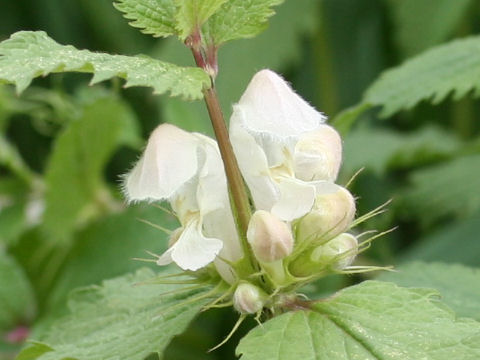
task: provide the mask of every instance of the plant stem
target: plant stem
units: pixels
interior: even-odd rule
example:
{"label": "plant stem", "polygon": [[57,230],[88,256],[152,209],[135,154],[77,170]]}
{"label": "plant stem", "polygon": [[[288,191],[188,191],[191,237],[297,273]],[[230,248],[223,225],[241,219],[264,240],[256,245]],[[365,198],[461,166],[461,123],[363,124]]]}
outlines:
{"label": "plant stem", "polygon": [[223,162],[231,196],[232,208],[237,224],[237,226],[245,255],[249,257],[250,251],[248,243],[246,240],[246,234],[251,214],[249,199],[245,185],[232,147],[224,118],[214,85],[214,79],[217,67],[216,60],[216,53],[217,49],[213,46],[208,49],[208,55],[203,53],[200,34],[198,30],[185,42],[192,52],[197,66],[208,72],[212,80],[210,87],[203,90],[205,102],[218,144]]}
{"label": "plant stem", "polygon": [[214,86],[204,90],[204,96],[208,111],[221,153],[230,190],[233,203],[234,203],[235,211],[239,224],[238,223],[241,233],[241,237],[246,237],[246,233],[251,215],[251,212],[245,185],[235,156],[230,142],[228,133],[224,119],[216,93]]}

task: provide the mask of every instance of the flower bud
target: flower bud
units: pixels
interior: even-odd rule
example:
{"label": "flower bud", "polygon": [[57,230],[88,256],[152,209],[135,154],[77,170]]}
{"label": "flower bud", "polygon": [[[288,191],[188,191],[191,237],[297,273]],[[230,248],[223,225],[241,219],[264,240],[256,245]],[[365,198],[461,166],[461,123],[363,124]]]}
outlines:
{"label": "flower bud", "polygon": [[356,237],[348,233],[343,233],[323,245],[316,248],[311,255],[311,260],[320,264],[324,264],[336,270],[342,270],[352,263],[357,254],[358,242]]}
{"label": "flower bud", "polygon": [[250,221],[247,232],[247,239],[252,248],[254,254],[257,259],[262,262],[272,262],[282,259],[290,254],[293,249],[293,237],[290,229],[288,225],[267,211],[259,210],[254,213]]}
{"label": "flower bud", "polygon": [[295,175],[298,178],[305,181],[310,181],[321,180],[334,181],[337,177],[340,168],[342,156],[342,144],[341,139],[337,131],[333,128],[327,125],[322,125],[316,130],[311,132],[305,133],[295,145],[294,165]]}
{"label": "flower bud", "polygon": [[238,311],[243,314],[251,314],[256,313],[262,309],[267,299],[267,295],[258,287],[249,283],[240,283],[236,289],[234,294],[233,299],[234,308]]}
{"label": "flower bud", "polygon": [[338,190],[332,193],[322,194],[317,196],[313,209],[300,220],[297,226],[297,239],[300,241],[305,241],[322,244],[328,240],[333,238],[347,230],[354,218],[356,209],[354,199],[350,192],[343,187],[337,186]]}
{"label": "flower bud", "polygon": [[289,269],[291,275],[299,277],[306,277],[318,274],[322,272],[326,272],[330,269],[335,270],[342,270],[351,264],[358,252],[358,243],[356,237],[347,233],[343,233],[333,239],[322,245],[318,246],[314,249],[310,248],[303,253],[290,264]]}

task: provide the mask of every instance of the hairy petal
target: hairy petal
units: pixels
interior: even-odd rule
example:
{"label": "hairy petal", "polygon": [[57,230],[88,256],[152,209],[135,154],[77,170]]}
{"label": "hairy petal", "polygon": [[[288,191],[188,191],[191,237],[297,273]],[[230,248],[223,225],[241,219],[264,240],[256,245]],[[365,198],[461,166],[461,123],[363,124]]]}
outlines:
{"label": "hairy petal", "polygon": [[239,102],[234,108],[234,113],[241,109],[243,115],[241,118],[244,126],[249,132],[277,139],[278,141],[297,136],[305,132],[315,130],[319,125],[325,121],[326,117],[317,111],[291,89],[284,79],[274,72],[266,69],[255,74]]}
{"label": "hairy petal", "polygon": [[147,146],[141,158],[126,177],[124,184],[125,193],[129,201],[139,201],[146,200],[151,201],[167,199],[173,195],[198,172],[198,168],[197,153],[198,141],[196,137],[172,125],[166,124],[162,124],[155,129],[148,140]]}

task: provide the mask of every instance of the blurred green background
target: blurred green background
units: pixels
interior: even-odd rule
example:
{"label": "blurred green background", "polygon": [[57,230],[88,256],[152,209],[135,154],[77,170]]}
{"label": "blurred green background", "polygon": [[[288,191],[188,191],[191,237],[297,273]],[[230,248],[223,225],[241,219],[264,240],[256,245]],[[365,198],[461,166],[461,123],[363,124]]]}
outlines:
{"label": "blurred green background", "polygon": [[[182,128],[212,134],[203,102],[186,103],[176,99],[153,95],[149,89],[123,89],[121,80],[88,87],[90,75],[68,74],[39,79],[19,97],[10,86],[0,84],[0,300],[5,306],[0,309],[0,359],[11,359],[23,342],[12,340],[12,331],[28,327],[40,336],[52,318],[65,311],[67,293],[75,287],[94,284],[145,265],[131,259],[145,256],[145,250],[160,252],[166,247],[166,235],[141,221],[146,220],[174,229],[176,219],[157,208],[149,205],[126,207],[121,195],[120,178],[138,157],[148,133],[161,122],[171,122]],[[344,162],[339,184],[346,184],[359,169],[364,168],[352,184],[352,191],[358,198],[358,211],[361,215],[393,198],[388,212],[367,222],[361,229],[396,230],[373,243],[372,248],[358,259],[357,264],[398,265],[413,260],[438,261],[475,266],[480,265],[480,107],[472,92],[459,99],[449,98],[435,105],[425,102],[408,111],[381,119],[378,109],[372,109],[361,116],[344,136]],[[217,87],[227,119],[253,73],[265,67],[281,72],[302,96],[333,119],[343,110],[360,102],[365,91],[382,72],[432,47],[455,39],[477,34],[480,27],[480,0],[287,0],[277,11],[267,30],[255,39],[234,41],[220,49]],[[7,0],[0,3],[0,41],[19,30],[44,30],[58,42],[92,50],[120,54],[145,54],[182,65],[194,65],[189,52],[177,39],[155,39],[130,27],[109,0]],[[203,313],[184,335],[173,341],[165,359],[231,359],[238,339],[252,324],[246,324],[233,340],[216,352],[207,354],[206,350],[218,343],[231,328],[237,317],[231,310]],[[325,294],[362,279],[358,277],[331,277],[311,286],[306,292]]]}

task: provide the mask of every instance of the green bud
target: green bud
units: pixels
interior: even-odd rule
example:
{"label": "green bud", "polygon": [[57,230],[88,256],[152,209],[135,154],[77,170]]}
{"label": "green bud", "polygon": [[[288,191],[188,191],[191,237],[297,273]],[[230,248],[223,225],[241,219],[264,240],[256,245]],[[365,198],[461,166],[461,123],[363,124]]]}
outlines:
{"label": "green bud", "polygon": [[329,241],[325,244],[318,247],[311,253],[311,260],[317,263],[326,265],[336,270],[342,270],[352,263],[357,254],[358,242],[356,237],[348,233],[343,233]]}
{"label": "green bud", "polygon": [[243,314],[253,314],[259,312],[263,308],[265,303],[268,298],[265,292],[258,287],[249,283],[243,283],[239,284],[234,293],[233,300],[234,308],[238,311]]}
{"label": "green bud", "polygon": [[322,245],[312,248],[311,247],[292,262],[289,267],[289,270],[292,275],[299,277],[305,277],[333,270],[342,270],[352,263],[358,252],[358,242],[355,236],[347,233],[343,233],[333,239]]}
{"label": "green bud", "polygon": [[313,244],[322,244],[329,240],[346,231],[354,219],[356,208],[354,199],[350,192],[343,187],[337,186],[338,190],[332,193],[322,194],[317,197],[312,211],[305,215],[298,223],[296,229],[297,241],[302,242],[307,241]]}

